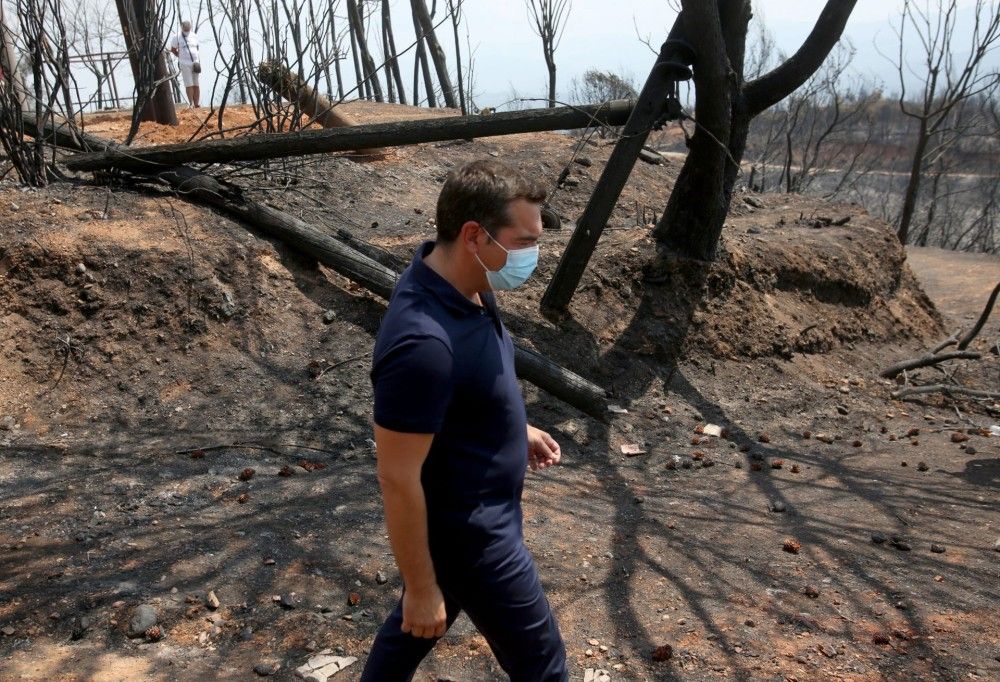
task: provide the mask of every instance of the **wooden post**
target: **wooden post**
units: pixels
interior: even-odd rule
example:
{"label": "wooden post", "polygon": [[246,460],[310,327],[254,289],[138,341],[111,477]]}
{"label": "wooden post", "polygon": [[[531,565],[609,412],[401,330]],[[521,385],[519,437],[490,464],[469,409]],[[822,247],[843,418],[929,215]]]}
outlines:
{"label": "wooden post", "polygon": [[186,163],[219,163],[276,158],[443,141],[449,140],[590,127],[596,125],[621,126],[626,122],[635,102],[626,99],[602,104],[538,109],[498,113],[487,115],[458,116],[355,126],[354,127],[247,136],[237,138],[134,148],[123,150],[111,149],[99,154],[84,154],[68,159],[64,164],[73,171],[88,171],[116,168],[123,170],[146,172]]}
{"label": "wooden post", "polygon": [[560,311],[565,309],[573,295],[592,254],[653,126],[663,117],[666,110],[666,97],[672,86],[671,73],[667,66],[672,50],[668,41],[663,44],[659,55],[640,94],[636,105],[611,155],[584,211],[581,216],[542,299],[541,306],[544,310]]}

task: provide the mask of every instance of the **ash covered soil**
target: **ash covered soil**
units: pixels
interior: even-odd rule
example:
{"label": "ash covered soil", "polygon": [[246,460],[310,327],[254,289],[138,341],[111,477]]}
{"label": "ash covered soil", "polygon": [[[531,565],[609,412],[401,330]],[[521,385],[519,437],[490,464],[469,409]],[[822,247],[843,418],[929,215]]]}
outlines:
{"label": "ash covered soil", "polygon": [[[272,164],[271,190],[263,187],[256,168],[229,169],[258,197],[328,231],[343,227],[407,260],[418,243],[433,236],[434,201],[446,171],[470,159],[496,156],[551,184],[569,162],[573,181],[552,196],[565,228],[545,233],[540,270],[525,289],[499,297],[513,336],[611,391],[619,411],[597,421],[526,384],[529,418],[561,441],[564,465],[527,478],[524,531],[566,639],[573,680],[602,669],[614,680],[713,679],[994,679],[1000,676],[1000,446],[987,427],[1000,422],[998,405],[937,397],[899,403],[879,369],[922,352],[974,317],[1000,273],[1000,260],[977,259],[985,284],[945,253],[917,260],[940,310],[925,294],[889,228],[859,208],[777,195],[736,197],[719,261],[710,266],[658,261],[647,223],[664,205],[679,165],[638,165],[565,318],[546,319],[537,304],[611,149],[553,133],[404,148],[362,164],[332,155],[308,164]],[[370,351],[385,304],[325,267],[221,215],[166,193],[77,183],[30,191],[0,186],[0,678],[50,680],[245,680],[265,672],[283,680],[321,650],[361,659],[331,679],[356,680],[375,631],[398,597],[400,584],[383,526],[371,439]],[[417,679],[503,680],[485,642],[463,618],[435,648]],[[957,381],[996,390],[1000,363],[989,350],[1000,332],[994,317],[974,344],[985,360],[947,367]],[[354,105],[359,120],[407,119],[417,109]],[[115,135],[124,122],[105,118],[96,134]],[[150,130],[149,141],[169,141],[164,131]]]}

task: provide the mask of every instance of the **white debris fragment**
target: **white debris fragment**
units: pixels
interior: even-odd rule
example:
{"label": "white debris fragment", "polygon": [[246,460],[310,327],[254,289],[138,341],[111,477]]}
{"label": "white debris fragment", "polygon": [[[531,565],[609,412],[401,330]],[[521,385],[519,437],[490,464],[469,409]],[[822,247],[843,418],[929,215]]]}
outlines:
{"label": "white debris fragment", "polygon": [[334,655],[330,649],[324,649],[308,659],[306,663],[296,669],[296,675],[307,682],[325,682],[332,677],[357,661],[356,657]]}

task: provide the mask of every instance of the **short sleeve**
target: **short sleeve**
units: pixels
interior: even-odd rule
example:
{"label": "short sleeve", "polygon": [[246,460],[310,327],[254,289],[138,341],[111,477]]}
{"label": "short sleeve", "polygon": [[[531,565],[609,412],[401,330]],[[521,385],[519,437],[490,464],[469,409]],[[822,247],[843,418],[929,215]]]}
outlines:
{"label": "short sleeve", "polygon": [[444,342],[432,336],[420,336],[402,339],[375,361],[372,372],[374,392],[374,420],[377,425],[390,430],[407,433],[436,433],[441,430],[451,397],[453,360],[451,352]]}

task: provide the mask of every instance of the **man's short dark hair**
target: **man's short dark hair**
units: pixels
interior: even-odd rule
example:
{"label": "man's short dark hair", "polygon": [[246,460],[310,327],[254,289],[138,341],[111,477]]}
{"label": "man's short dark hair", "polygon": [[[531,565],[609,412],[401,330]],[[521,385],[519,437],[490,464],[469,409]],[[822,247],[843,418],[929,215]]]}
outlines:
{"label": "man's short dark hair", "polygon": [[453,242],[459,235],[462,225],[469,221],[479,222],[490,234],[511,223],[508,210],[509,203],[520,198],[540,205],[546,198],[546,191],[538,182],[529,179],[519,172],[502,163],[488,159],[471,162],[449,173],[439,196],[437,204],[437,239],[441,242]]}

